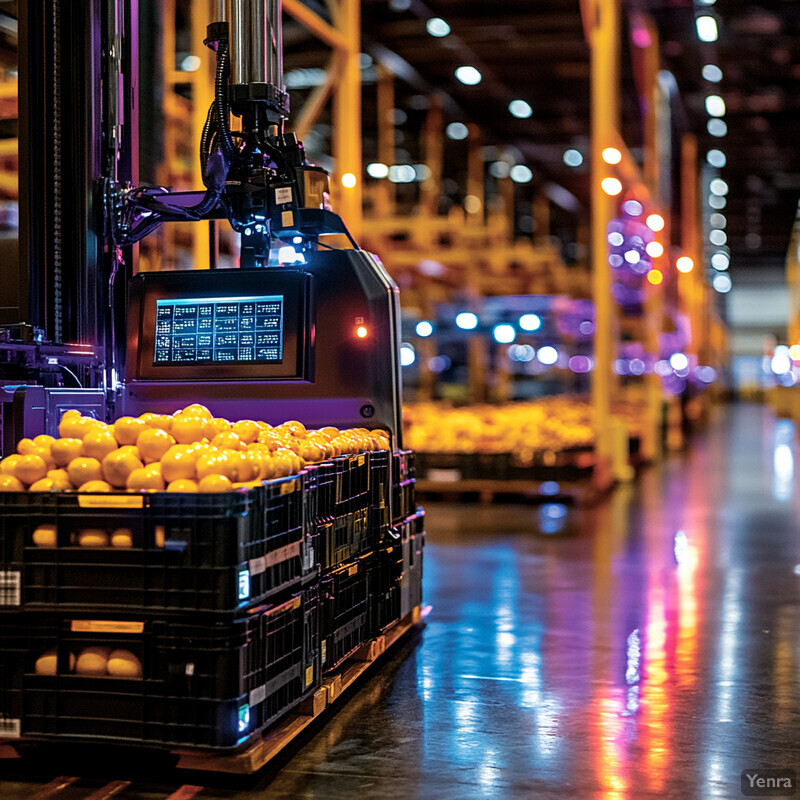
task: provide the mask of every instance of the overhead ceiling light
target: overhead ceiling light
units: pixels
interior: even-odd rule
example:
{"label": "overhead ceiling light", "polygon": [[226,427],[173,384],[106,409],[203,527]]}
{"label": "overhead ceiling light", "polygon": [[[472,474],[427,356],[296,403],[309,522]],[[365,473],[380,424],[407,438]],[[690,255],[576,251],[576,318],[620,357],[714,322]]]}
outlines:
{"label": "overhead ceiling light", "polygon": [[655,241],[650,241],[646,246],[646,253],[652,258],[657,258],[663,255],[664,251],[663,245],[659,242]]}
{"label": "overhead ceiling light", "polygon": [[521,99],[516,99],[511,101],[508,107],[510,113],[516,118],[525,119],[531,117],[533,112],[529,103]]}
{"label": "overhead ceiling light", "polygon": [[714,195],[712,194],[708,199],[708,205],[712,208],[716,210],[721,210],[725,208],[727,204],[726,198],[724,196]]}
{"label": "overhead ceiling light", "polygon": [[711,266],[715,269],[721,271],[727,270],[730,264],[730,259],[727,253],[720,251],[715,253],[711,257]]}
{"label": "overhead ceiling light", "polygon": [[704,42],[715,42],[718,38],[718,27],[715,17],[708,15],[703,15],[696,18],[696,27],[698,38]]}
{"label": "overhead ceiling light", "polygon": [[429,34],[435,37],[439,38],[447,36],[451,32],[451,28],[446,21],[440,18],[435,17],[428,20],[426,24],[426,28]]}
{"label": "overhead ceiling light", "polygon": [[527,183],[532,180],[533,174],[531,170],[527,166],[518,164],[512,167],[509,174],[512,180],[517,183]]}
{"label": "overhead ceiling light", "polygon": [[621,182],[616,178],[608,177],[601,180],[601,186],[604,192],[609,195],[615,196],[621,193],[623,187]]}
{"label": "overhead ceiling light", "polygon": [[714,178],[709,185],[709,189],[712,195],[723,196],[727,195],[729,188],[727,183],[723,180],[719,178]]}
{"label": "overhead ceiling light", "polygon": [[706,64],[702,69],[702,77],[710,82],[716,83],[721,81],[723,76],[721,68],[714,64]]}
{"label": "overhead ceiling light", "polygon": [[577,149],[567,149],[563,156],[563,160],[566,165],[572,167],[578,167],[583,163],[584,159],[582,154]]}
{"label": "overhead ceiling light", "polygon": [[706,158],[707,163],[712,166],[718,168],[723,168],[726,164],[726,156],[720,149],[713,149],[708,151]]}
{"label": "overhead ceiling light", "polygon": [[619,149],[612,147],[607,147],[602,152],[602,157],[604,162],[611,165],[615,165],[620,163],[622,159],[622,155]]}
{"label": "overhead ceiling light", "polygon": [[685,274],[691,272],[693,268],[694,264],[693,260],[688,256],[680,256],[676,261],[676,267],[678,271]]}
{"label": "overhead ceiling light", "polygon": [[661,231],[665,226],[665,221],[663,217],[659,214],[654,213],[649,215],[646,219],[646,223],[648,227],[652,230],[656,232]]}
{"label": "overhead ceiling light", "polygon": [[489,173],[494,177],[499,179],[508,178],[510,173],[510,165],[505,161],[496,161],[489,165]]}
{"label": "overhead ceiling light", "polygon": [[727,219],[723,214],[719,213],[712,213],[709,219],[710,225],[715,228],[722,229],[726,227],[727,223]]}
{"label": "overhead ceiling light", "polygon": [[382,179],[387,177],[389,173],[389,167],[385,164],[378,162],[372,162],[366,166],[366,171],[369,176],[376,179]]}
{"label": "overhead ceiling light", "polygon": [[448,125],[446,129],[446,134],[448,138],[455,140],[462,140],[467,138],[469,132],[467,126],[460,122],[453,122]]}
{"label": "overhead ceiling light", "polygon": [[466,85],[473,86],[478,84],[482,81],[482,76],[479,70],[472,66],[468,65],[458,67],[455,71],[455,76],[460,82]]}
{"label": "overhead ceiling light", "polygon": [[622,209],[625,214],[632,217],[639,216],[643,213],[643,206],[638,200],[627,200],[622,205]]}
{"label": "overhead ceiling light", "polygon": [[722,117],[725,115],[726,109],[725,103],[722,97],[718,95],[709,95],[705,101],[705,106],[708,114],[713,117]]}
{"label": "overhead ceiling light", "polygon": [[707,130],[712,136],[719,137],[724,137],[727,133],[727,124],[722,119],[716,118],[711,118],[707,124]]}
{"label": "overhead ceiling light", "polygon": [[730,276],[725,272],[719,273],[712,278],[712,285],[715,290],[720,293],[729,293],[732,287],[732,282]]}
{"label": "overhead ceiling light", "polygon": [[709,240],[713,245],[717,246],[721,246],[727,243],[727,236],[725,232],[721,230],[715,229],[710,231],[709,236]]}

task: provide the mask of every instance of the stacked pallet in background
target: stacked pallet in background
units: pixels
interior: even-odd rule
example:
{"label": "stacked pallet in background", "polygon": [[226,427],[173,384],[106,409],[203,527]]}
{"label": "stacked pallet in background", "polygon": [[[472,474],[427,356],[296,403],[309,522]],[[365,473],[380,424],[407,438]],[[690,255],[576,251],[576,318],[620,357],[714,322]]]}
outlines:
{"label": "stacked pallet in background", "polygon": [[94,741],[229,750],[246,747],[322,685],[323,675],[420,604],[424,516],[414,505],[413,480],[408,478],[412,454],[377,451],[333,458],[291,477],[266,482],[255,488],[217,494],[0,493],[0,740]]}

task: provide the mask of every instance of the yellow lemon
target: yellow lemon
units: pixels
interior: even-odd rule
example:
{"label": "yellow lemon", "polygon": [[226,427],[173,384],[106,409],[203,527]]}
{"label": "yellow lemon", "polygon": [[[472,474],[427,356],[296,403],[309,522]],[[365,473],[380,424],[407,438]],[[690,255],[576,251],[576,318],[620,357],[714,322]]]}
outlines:
{"label": "yellow lemon", "polygon": [[128,477],[127,484],[127,488],[134,491],[163,491],[165,487],[164,481],[157,463],[145,467],[133,470]]}
{"label": "yellow lemon", "polygon": [[233,483],[226,476],[218,474],[209,474],[202,478],[198,484],[198,491],[202,493],[215,493],[233,491]]}
{"label": "yellow lemon", "polygon": [[211,445],[222,450],[245,450],[245,445],[237,434],[231,430],[219,433],[211,440]]}
{"label": "yellow lemon", "polygon": [[2,473],[4,474],[0,474],[0,491],[12,492],[15,491],[24,491],[25,488],[21,481],[13,475]]}
{"label": "yellow lemon", "polygon": [[62,438],[77,438],[82,440],[89,431],[100,425],[99,421],[91,417],[74,416],[70,417],[63,417],[59,426],[59,436]]}
{"label": "yellow lemon", "polygon": [[111,650],[109,647],[86,647],[78,656],[75,669],[77,674],[88,675],[103,675],[107,674],[108,661]]}
{"label": "yellow lemon", "polygon": [[49,492],[54,490],[54,482],[49,476],[36,481],[29,486],[29,491],[34,492]]}
{"label": "yellow lemon", "polygon": [[213,415],[209,409],[204,405],[197,403],[185,407],[182,412],[185,415],[193,416],[208,420],[212,419]]}
{"label": "yellow lemon", "polygon": [[198,484],[195,480],[185,479],[177,479],[168,484],[167,488],[167,492],[188,493],[196,493],[199,491]]}
{"label": "yellow lemon", "polygon": [[145,463],[146,464],[159,461],[169,448],[176,443],[174,438],[170,434],[164,430],[159,428],[148,428],[141,433],[137,439],[136,445]]}
{"label": "yellow lemon", "polygon": [[171,431],[172,435],[179,444],[187,444],[199,442],[204,438],[205,421],[202,417],[196,416],[190,416],[185,414],[175,415]]}
{"label": "yellow lemon", "polygon": [[239,438],[243,443],[248,444],[255,442],[260,432],[259,426],[255,421],[249,420],[242,420],[233,424],[231,429]]}
{"label": "yellow lemon", "polygon": [[116,420],[114,424],[114,436],[119,445],[135,445],[137,439],[140,433],[148,427],[147,423],[144,419],[129,416],[125,416]]}
{"label": "yellow lemon", "polygon": [[226,418],[211,418],[206,421],[204,427],[204,433],[205,437],[211,440],[219,433],[231,430],[232,424]]}
{"label": "yellow lemon", "polygon": [[81,529],[78,533],[77,540],[80,547],[107,547],[109,543],[108,535],[106,531],[102,529]]}
{"label": "yellow lemon", "polygon": [[48,469],[47,462],[39,455],[33,453],[28,455],[23,455],[16,464],[15,475],[19,480],[25,484],[30,485],[46,477]]}
{"label": "yellow lemon", "polygon": [[52,443],[51,448],[51,456],[56,465],[60,467],[66,466],[72,460],[82,455],[83,443],[81,439],[75,438],[59,438]]}
{"label": "yellow lemon", "polygon": [[192,448],[187,444],[177,444],[169,448],[160,459],[162,476],[167,483],[182,479],[194,480],[196,476],[196,464],[201,452]]}
{"label": "yellow lemon", "polygon": [[55,524],[48,523],[40,525],[33,531],[32,538],[34,544],[38,547],[55,547],[57,543],[57,529]]}
{"label": "yellow lemon", "polygon": [[118,444],[114,436],[106,429],[98,427],[87,433],[83,440],[83,445],[82,454],[85,456],[95,458],[101,461],[110,453],[114,451],[118,448]]}
{"label": "yellow lemon", "polygon": [[53,481],[53,489],[56,491],[66,491],[74,488],[72,483],[66,470],[62,468],[49,470],[46,477]]}
{"label": "yellow lemon", "polygon": [[138,657],[128,650],[124,649],[115,649],[110,652],[107,663],[107,671],[109,675],[117,677],[138,678],[142,676],[142,665]]}
{"label": "yellow lemon", "polygon": [[113,486],[109,483],[103,480],[91,480],[79,486],[78,491],[84,493],[104,493],[113,491]]}
{"label": "yellow lemon", "polygon": [[128,548],[132,547],[132,531],[128,528],[116,528],[112,533],[110,542],[112,547]]}
{"label": "yellow lemon", "polygon": [[16,453],[3,458],[0,462],[0,474],[14,475],[16,464],[22,456]]}
{"label": "yellow lemon", "polygon": [[131,472],[144,466],[142,462],[138,457],[138,449],[132,446],[126,446],[108,453],[102,460],[102,470],[106,481],[118,488],[127,488],[127,481]]}
{"label": "yellow lemon", "polygon": [[100,461],[94,458],[81,456],[70,461],[67,467],[67,472],[69,479],[74,486],[81,486],[90,481],[103,479],[102,467]]}

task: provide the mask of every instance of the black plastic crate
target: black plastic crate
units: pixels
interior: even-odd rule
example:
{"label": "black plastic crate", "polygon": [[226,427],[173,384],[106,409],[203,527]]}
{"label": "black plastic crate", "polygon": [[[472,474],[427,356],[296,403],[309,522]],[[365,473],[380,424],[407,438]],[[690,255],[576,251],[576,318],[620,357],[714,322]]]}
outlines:
{"label": "black plastic crate", "polygon": [[370,452],[370,463],[369,480],[370,488],[369,524],[372,547],[380,545],[386,537],[387,530],[391,523],[392,484],[391,479],[391,454],[388,450]]}
{"label": "black plastic crate", "polygon": [[322,578],[320,585],[321,657],[323,671],[331,670],[337,666],[369,639],[370,610],[369,605],[369,555],[340,567]]}
{"label": "black plastic crate", "polygon": [[415,490],[416,478],[416,457],[414,451],[398,451],[392,455],[392,522],[394,523],[405,519],[415,511],[416,505],[416,494]]}
{"label": "black plastic crate", "polygon": [[[171,620],[92,620],[70,616],[33,613],[3,614],[0,643],[0,729],[7,737],[40,740],[96,740],[155,745],[233,749],[245,745],[302,699],[319,681],[318,640],[310,623],[318,614],[316,597],[299,594],[278,605],[261,608],[233,622],[204,624]],[[87,645],[127,649],[140,660],[143,677],[131,678],[80,675],[70,672],[70,652],[77,656]],[[35,659],[52,648],[58,652],[58,673],[54,675],[35,674]]]}
{"label": "black plastic crate", "polygon": [[335,468],[334,479],[334,518],[342,517],[350,513],[361,511],[370,507],[370,453],[362,453],[357,455],[346,455],[335,458],[331,462]]}
{"label": "black plastic crate", "polygon": [[[0,570],[5,588],[0,593],[0,606],[32,610],[144,610],[157,613],[181,613],[194,610],[232,614],[262,601],[294,584],[304,573],[303,475],[271,481],[251,490],[216,494],[153,493],[149,494],[0,493]],[[79,533],[95,529],[108,535],[123,530],[129,534],[132,547],[85,547],[78,544]],[[56,526],[56,547],[36,547],[32,533],[41,525]]]}
{"label": "black plastic crate", "polygon": [[383,548],[375,552],[369,563],[370,622],[369,627],[370,636],[377,636],[400,619],[403,569],[403,545],[399,543],[394,546]]}

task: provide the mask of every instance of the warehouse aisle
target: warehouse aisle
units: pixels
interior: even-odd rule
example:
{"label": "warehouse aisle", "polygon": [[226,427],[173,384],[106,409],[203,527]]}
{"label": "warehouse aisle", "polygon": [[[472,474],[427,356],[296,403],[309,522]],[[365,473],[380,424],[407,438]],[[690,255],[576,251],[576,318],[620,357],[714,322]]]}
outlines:
{"label": "warehouse aisle", "polygon": [[[424,591],[433,608],[426,628],[407,641],[323,728],[276,773],[232,784],[230,778],[160,772],[136,755],[137,776],[119,774],[119,766],[109,766],[103,781],[129,776],[133,783],[116,794],[121,800],[161,800],[180,797],[288,800],[451,800],[556,798],[612,800],[740,798],[742,770],[797,769],[800,750],[800,544],[795,469],[800,453],[792,425],[760,407],[741,405],[722,410],[689,451],[642,475],[636,485],[622,488],[602,507],[562,518],[562,507],[430,505]],[[21,799],[36,795],[33,784],[0,779],[0,796]],[[59,800],[84,800],[99,779],[58,793]],[[39,782],[61,774],[77,765],[44,762]],[[206,786],[178,788],[185,781]]]}
{"label": "warehouse aisle", "polygon": [[536,508],[430,506],[425,571],[426,601],[434,605],[426,630],[385,668],[272,782],[239,797],[302,798],[435,798],[439,800],[478,798],[739,798],[741,773],[744,769],[796,768],[800,745],[800,542],[794,465],[800,455],[791,425],[758,406],[735,406],[721,412],[691,450],[644,474],[637,485],[619,490],[608,505],[568,521],[561,535],[536,534],[541,518]]}

